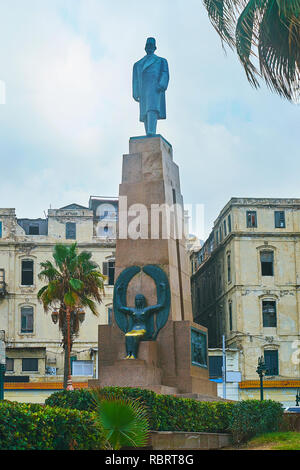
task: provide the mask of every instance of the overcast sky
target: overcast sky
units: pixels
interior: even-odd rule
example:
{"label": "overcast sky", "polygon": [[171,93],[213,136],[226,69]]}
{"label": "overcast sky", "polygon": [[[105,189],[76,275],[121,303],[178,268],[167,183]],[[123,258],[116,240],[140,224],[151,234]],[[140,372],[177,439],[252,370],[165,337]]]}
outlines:
{"label": "overcast sky", "polygon": [[6,105],[0,105],[0,152],[1,166],[0,207],[16,207],[17,217],[44,218],[44,211],[74,202],[87,206],[90,195],[117,196],[121,175],[122,154],[127,153],[129,136],[143,135],[144,129],[138,118],[138,105],[131,97],[132,65],[143,56],[146,38],[153,35],[157,41],[157,54],[168,59],[170,71],[170,82],[167,94],[167,121],[159,121],[158,130],[173,146],[175,162],[180,166],[182,193],[186,204],[205,204],[205,235],[209,232],[219,212],[231,197],[300,197],[299,106],[292,105],[271,92],[264,86],[258,91],[251,88],[235,55],[230,50],[224,55],[219,38],[210,23],[201,0],[4,0],[0,0],[0,79],[6,83]]}

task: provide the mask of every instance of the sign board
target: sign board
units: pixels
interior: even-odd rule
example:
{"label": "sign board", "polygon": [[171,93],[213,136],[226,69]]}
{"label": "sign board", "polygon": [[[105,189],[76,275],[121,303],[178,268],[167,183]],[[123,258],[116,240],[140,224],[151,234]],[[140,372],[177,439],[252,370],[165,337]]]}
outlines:
{"label": "sign board", "polygon": [[226,382],[232,382],[230,383],[237,382],[237,383],[241,382],[241,372],[235,371],[227,371],[226,374]]}

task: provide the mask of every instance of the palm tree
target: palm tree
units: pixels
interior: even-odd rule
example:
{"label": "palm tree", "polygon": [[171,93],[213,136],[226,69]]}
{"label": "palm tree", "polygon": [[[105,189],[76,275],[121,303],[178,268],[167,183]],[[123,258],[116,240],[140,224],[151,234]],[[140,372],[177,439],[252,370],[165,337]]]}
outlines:
{"label": "palm tree", "polygon": [[[55,244],[53,255],[54,265],[50,260],[40,263],[41,269],[38,277],[42,280],[47,281],[46,285],[40,289],[37,295],[42,304],[46,313],[50,307],[54,308],[52,315],[53,320],[55,323],[59,322],[59,327],[62,332],[63,340],[63,346],[65,353],[64,376],[64,389],[67,389],[68,375],[71,380],[70,361],[70,354],[75,336],[78,335],[81,321],[83,321],[84,311],[86,307],[95,315],[98,315],[96,304],[101,303],[104,292],[104,277],[99,270],[98,265],[91,260],[92,253],[84,251],[78,254],[77,243],[71,245]],[[70,382],[70,389],[72,389]]]}
{"label": "palm tree", "polygon": [[[262,77],[271,90],[291,101],[298,102],[300,95],[300,0],[203,0],[211,22],[223,41],[238,53],[239,58],[244,68],[249,82],[255,87],[259,86],[258,78]],[[256,58],[259,60],[257,65],[252,61]]]}

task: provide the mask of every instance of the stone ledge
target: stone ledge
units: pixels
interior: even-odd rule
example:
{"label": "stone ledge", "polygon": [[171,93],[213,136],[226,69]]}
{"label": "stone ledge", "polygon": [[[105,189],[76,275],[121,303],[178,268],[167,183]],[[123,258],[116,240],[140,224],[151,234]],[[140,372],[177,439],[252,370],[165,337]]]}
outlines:
{"label": "stone ledge", "polygon": [[149,446],[154,450],[182,450],[186,449],[195,450],[201,450],[220,449],[231,445],[231,435],[224,433],[181,432],[165,431],[151,431],[149,442]]}

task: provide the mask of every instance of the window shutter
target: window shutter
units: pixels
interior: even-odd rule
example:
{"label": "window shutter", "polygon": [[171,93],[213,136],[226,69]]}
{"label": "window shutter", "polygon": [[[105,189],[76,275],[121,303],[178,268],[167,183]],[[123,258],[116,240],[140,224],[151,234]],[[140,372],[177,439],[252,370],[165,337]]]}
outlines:
{"label": "window shutter", "polygon": [[66,239],[76,239],[76,223],[69,222],[67,223],[66,224]]}
{"label": "window shutter", "polygon": [[0,220],[0,238],[2,238],[2,223]]}
{"label": "window shutter", "polygon": [[285,228],[285,212],[283,211],[275,211],[275,228]]}
{"label": "window shutter", "polygon": [[102,273],[103,275],[107,276],[108,274],[108,262],[103,262]]}

